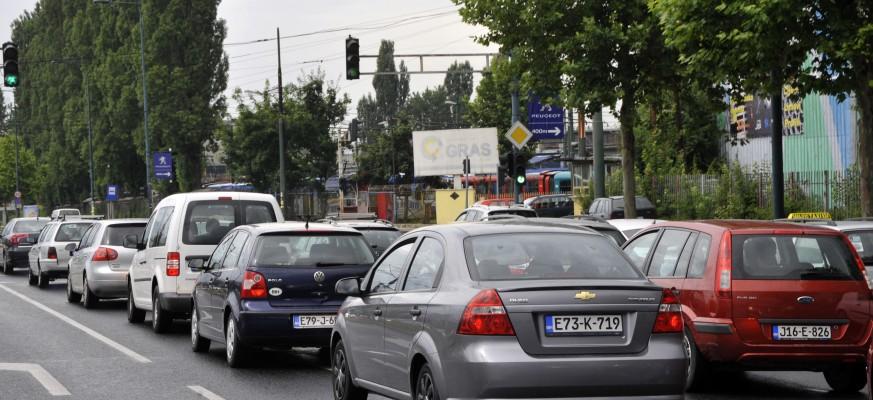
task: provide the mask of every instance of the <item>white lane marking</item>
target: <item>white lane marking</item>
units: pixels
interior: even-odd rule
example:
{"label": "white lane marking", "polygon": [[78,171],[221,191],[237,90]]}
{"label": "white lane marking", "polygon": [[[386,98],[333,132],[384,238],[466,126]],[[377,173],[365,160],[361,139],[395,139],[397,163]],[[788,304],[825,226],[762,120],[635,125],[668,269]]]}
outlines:
{"label": "white lane marking", "polygon": [[0,363],[0,370],[24,372],[30,373],[52,396],[70,396],[71,394],[67,389],[39,364],[23,363]]}
{"label": "white lane marking", "polygon": [[84,325],[20,293],[1,284],[0,288],[40,309],[78,329],[138,362],[143,363],[150,363],[151,361],[147,358]]}
{"label": "white lane marking", "polygon": [[209,400],[226,400],[218,395],[201,386],[195,385],[188,386],[188,388],[196,393]]}

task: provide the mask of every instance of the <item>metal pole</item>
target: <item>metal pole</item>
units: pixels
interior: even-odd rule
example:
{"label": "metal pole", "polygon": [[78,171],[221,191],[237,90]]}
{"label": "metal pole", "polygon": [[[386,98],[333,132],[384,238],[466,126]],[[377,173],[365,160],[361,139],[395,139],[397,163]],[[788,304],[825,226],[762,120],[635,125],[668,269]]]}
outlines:
{"label": "metal pole", "polygon": [[469,166],[470,160],[468,155],[465,159],[464,167],[465,185],[464,184],[465,192],[465,209],[469,207],[469,170]]}
{"label": "metal pole", "polygon": [[603,127],[602,112],[599,106],[598,111],[594,113],[592,121],[593,139],[592,143],[593,151],[594,185],[594,194],[595,198],[600,198],[605,197],[605,176],[603,138]]}
{"label": "metal pole", "polygon": [[771,142],[772,164],[772,181],[773,203],[773,219],[779,219],[784,217],[784,188],[782,142],[783,128],[783,119],[782,84],[778,70],[773,75],[779,89],[778,93],[774,93],[771,100],[772,108],[772,138]]}
{"label": "metal pole", "polygon": [[280,207],[284,213],[286,212],[285,207],[285,161],[284,138],[283,130],[284,126],[283,88],[281,62],[281,50],[279,29],[278,26],[276,30],[277,44],[278,70],[278,91],[279,121],[278,125],[279,143],[279,172],[280,176],[279,182],[280,190],[279,199]]}
{"label": "metal pole", "polygon": [[[13,109],[13,113],[15,117],[16,132],[15,135],[15,165],[16,187],[16,192],[20,192],[20,182],[19,159],[19,138],[20,124],[19,117],[17,109]],[[23,196],[18,198],[18,204],[16,204],[16,216],[21,218],[21,210],[23,206]]]}
{"label": "metal pole", "polygon": [[143,12],[142,8],[143,4],[143,0],[138,0],[138,8],[140,31],[141,59],[142,84],[143,90],[143,111],[144,117],[143,124],[145,151],[146,177],[145,184],[147,204],[150,211],[153,205],[152,193],[150,181],[151,177],[150,162],[151,164],[150,141],[148,127],[148,102],[147,89],[146,66],[144,58],[144,31]]}
{"label": "metal pole", "polygon": [[92,133],[92,126],[90,101],[91,99],[88,81],[87,80],[87,73],[83,73],[87,102],[88,135],[89,159],[89,170],[90,192],[90,214],[96,214],[95,209],[94,184],[93,152]]}
{"label": "metal pole", "polygon": [[[511,123],[514,124],[519,120],[519,96],[518,89],[519,83],[518,78],[513,78],[513,83],[511,97]],[[513,197],[516,202],[520,203],[519,199],[520,195],[520,188],[515,178],[515,171],[510,171],[511,176],[513,177],[512,182]],[[517,150],[514,145],[512,148],[512,156],[514,161],[517,161]],[[517,165],[517,162],[513,162],[513,165]]]}

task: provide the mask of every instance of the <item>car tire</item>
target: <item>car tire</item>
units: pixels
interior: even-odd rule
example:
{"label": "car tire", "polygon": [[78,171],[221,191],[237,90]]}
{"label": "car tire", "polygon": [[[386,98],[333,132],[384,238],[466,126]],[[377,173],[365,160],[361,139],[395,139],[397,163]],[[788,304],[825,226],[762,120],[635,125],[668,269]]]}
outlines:
{"label": "car tire", "polygon": [[192,351],[196,353],[201,353],[208,352],[211,344],[211,340],[202,337],[199,333],[199,317],[196,302],[192,308],[191,321],[191,337]]}
{"label": "car tire", "polygon": [[364,400],[368,397],[368,393],[365,389],[355,386],[349,369],[347,354],[341,339],[334,347],[331,359],[331,369],[333,376],[332,392],[334,400]]}
{"label": "car tire", "polygon": [[37,284],[36,284],[38,288],[43,289],[47,288],[49,284],[49,279],[47,275],[41,269],[41,267],[38,268],[37,279]]}
{"label": "car tire", "polygon": [[232,315],[227,317],[227,321],[225,324],[225,340],[226,350],[225,352],[227,365],[232,368],[240,368],[245,366],[249,350],[246,346],[242,344],[239,338],[239,333],[237,329],[238,324],[237,324]]}
{"label": "car tire", "polygon": [[700,352],[690,332],[686,329],[683,339],[683,346],[688,360],[685,389],[686,391],[691,392],[698,391],[706,387],[709,379],[709,366],[707,362]]}
{"label": "car tire", "polygon": [[826,370],[823,372],[825,379],[834,392],[842,394],[853,393],[858,392],[866,386],[867,382],[867,376],[866,367],[862,364],[848,365]]}
{"label": "car tire", "polygon": [[13,273],[14,266],[13,265],[8,258],[8,254],[4,251],[2,259],[3,261],[3,267],[2,269],[4,274],[9,275]]}
{"label": "car tire", "polygon": [[66,298],[69,303],[79,303],[81,300],[81,295],[73,291],[71,282],[68,278],[66,286]]}
{"label": "car tire", "polygon": [[33,274],[33,273],[32,269],[28,266],[28,284],[31,286],[35,286],[37,283],[37,276]]}
{"label": "car tire", "polygon": [[87,276],[83,275],[83,289],[82,294],[83,300],[83,304],[86,309],[92,309],[97,307],[100,301],[99,297],[93,293],[90,288],[88,281]]}
{"label": "car tire", "polygon": [[172,321],[172,316],[167,310],[163,309],[160,303],[158,287],[154,285],[152,292],[152,328],[154,332],[159,334],[166,333],[170,328]]}
{"label": "car tire", "polygon": [[134,302],[134,298],[131,285],[129,283],[128,288],[127,311],[127,318],[129,323],[143,323],[145,316],[145,311],[137,308]]}
{"label": "car tire", "polygon": [[440,398],[433,376],[432,372],[428,364],[423,364],[419,370],[415,383],[413,394],[413,399],[418,399],[439,400]]}

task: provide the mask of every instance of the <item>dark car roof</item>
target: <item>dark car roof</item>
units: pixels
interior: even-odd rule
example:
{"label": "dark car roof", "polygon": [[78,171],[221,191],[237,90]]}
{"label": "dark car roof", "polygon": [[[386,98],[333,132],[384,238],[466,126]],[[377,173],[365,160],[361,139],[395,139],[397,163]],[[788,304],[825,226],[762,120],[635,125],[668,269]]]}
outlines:
{"label": "dark car roof", "polygon": [[357,230],[347,227],[343,227],[330,224],[297,222],[276,222],[272,223],[267,223],[239,226],[257,235],[282,232],[308,232],[308,231],[320,233],[329,232],[339,232],[361,234]]}
{"label": "dark car roof", "polygon": [[655,227],[672,226],[698,230],[712,230],[712,228],[717,228],[721,230],[742,231],[769,230],[784,230],[797,232],[820,233],[833,234],[839,231],[825,227],[814,225],[803,225],[791,223],[760,220],[700,220],[698,221],[673,221],[660,223],[652,226]]}
{"label": "dark car roof", "polygon": [[417,229],[411,232],[428,231],[439,233],[445,235],[473,236],[493,234],[512,233],[555,233],[601,235],[593,231],[579,229],[578,227],[540,224],[523,222],[514,219],[512,220],[503,220],[483,222],[463,223],[430,226]]}

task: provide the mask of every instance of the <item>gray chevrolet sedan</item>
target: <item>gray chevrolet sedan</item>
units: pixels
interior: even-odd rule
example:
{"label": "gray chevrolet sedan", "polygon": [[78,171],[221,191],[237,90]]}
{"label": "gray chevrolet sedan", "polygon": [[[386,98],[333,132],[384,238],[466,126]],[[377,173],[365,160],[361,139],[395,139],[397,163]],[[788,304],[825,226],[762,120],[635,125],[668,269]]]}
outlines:
{"label": "gray chevrolet sedan", "polygon": [[434,226],[412,231],[399,238],[380,258],[363,279],[351,278],[337,281],[336,292],[349,295],[339,311],[331,340],[334,399],[340,400],[363,399],[371,392],[398,399],[516,399],[555,398],[682,399],[687,365],[682,339],[683,322],[677,297],[646,280],[606,236],[571,228],[517,224],[509,220],[499,222]]}

